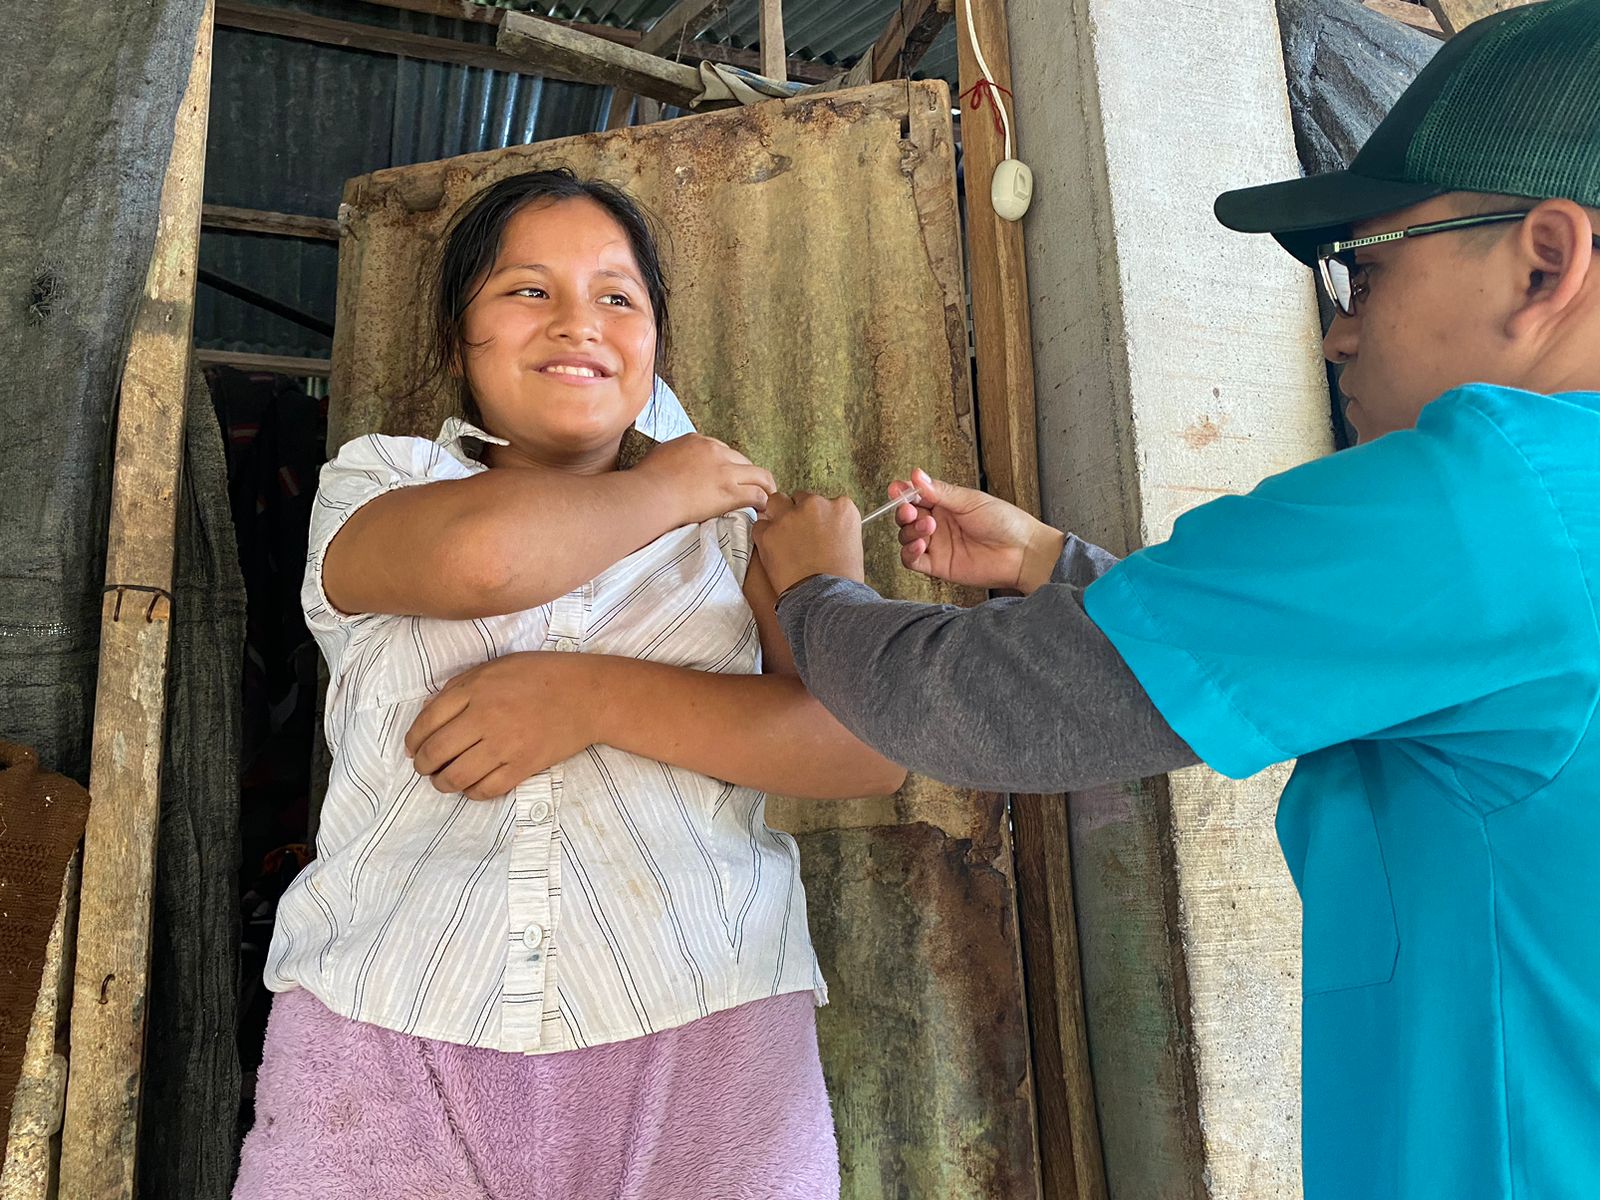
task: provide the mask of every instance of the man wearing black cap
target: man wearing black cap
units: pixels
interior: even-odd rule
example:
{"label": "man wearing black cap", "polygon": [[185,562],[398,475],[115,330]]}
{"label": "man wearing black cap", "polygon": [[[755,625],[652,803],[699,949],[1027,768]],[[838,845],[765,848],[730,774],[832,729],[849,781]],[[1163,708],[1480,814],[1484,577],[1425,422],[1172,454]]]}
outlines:
{"label": "man wearing black cap", "polygon": [[1224,194],[1216,213],[1232,229],[1269,233],[1318,274],[1337,312],[1324,341],[1361,444],[1188,512],[1167,540],[1120,562],[994,498],[914,474],[922,499],[898,511],[904,565],[955,582],[1025,593],[965,610],[884,601],[862,584],[859,516],[847,500],[775,497],[756,539],[781,601],[778,612],[806,684],[862,740],[914,770],[969,786],[1032,792],[1072,790],[1203,762],[1235,778],[1298,757],[1278,810],[1278,835],[1304,904],[1303,1149],[1307,1200],[1410,1198],[1587,1200],[1600,1194],[1600,521],[1600,0],[1550,0],[1485,19],[1444,44],[1346,171]]}

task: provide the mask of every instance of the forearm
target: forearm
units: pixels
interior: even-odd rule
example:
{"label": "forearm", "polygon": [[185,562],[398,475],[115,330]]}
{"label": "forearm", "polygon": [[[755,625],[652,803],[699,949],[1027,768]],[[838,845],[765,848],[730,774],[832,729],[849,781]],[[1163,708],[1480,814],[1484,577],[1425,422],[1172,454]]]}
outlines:
{"label": "forearm", "polygon": [[585,477],[532,469],[491,470],[470,478],[402,489],[380,497],[354,515],[330,548],[326,576],[330,597],[345,612],[388,612],[458,619],[498,615],[533,608],[571,591],[674,526],[675,510],[662,499],[654,482],[635,471]]}
{"label": "forearm", "polygon": [[850,798],[893,793],[902,785],[906,772],[851,735],[792,675],[724,675],[617,657],[593,656],[595,694],[605,696],[595,741],[744,787],[810,799]]}
{"label": "forearm", "polygon": [[[1163,719],[1115,649],[1081,609],[1081,587],[1061,581],[1044,586],[1027,599],[998,600],[970,609],[886,601],[862,585],[820,577],[794,588],[779,605],[779,617],[795,654],[797,667],[812,692],[859,738],[911,769],[959,786],[1030,792],[1076,790],[1112,781],[1163,773],[1198,761]],[[1070,540],[1055,578],[1096,578],[1114,560]]]}

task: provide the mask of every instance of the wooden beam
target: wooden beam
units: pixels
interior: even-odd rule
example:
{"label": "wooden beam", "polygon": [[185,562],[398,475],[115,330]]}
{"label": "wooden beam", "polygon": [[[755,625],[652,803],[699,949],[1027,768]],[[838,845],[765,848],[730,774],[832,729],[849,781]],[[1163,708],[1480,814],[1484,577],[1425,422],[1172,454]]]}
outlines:
{"label": "wooden beam", "polygon": [[[496,26],[502,24],[507,10],[473,4],[466,0],[358,0],[371,6],[414,12]],[[760,59],[757,53],[706,41],[683,41],[679,39],[665,56],[691,64],[703,61],[732,66],[754,72],[760,72]],[[623,45],[649,50],[663,48],[666,43],[653,47],[644,45],[645,38],[663,27],[664,16],[648,33],[602,25],[545,18],[540,18]],[[787,67],[789,79],[809,83],[823,82],[836,74],[836,67],[792,57]],[[723,0],[717,9],[703,19],[702,27],[722,12],[731,0]]]}
{"label": "wooden beam", "polygon": [[1473,22],[1494,14],[1529,3],[1534,0],[1426,0],[1427,7],[1432,12],[1446,36],[1452,36]]}
{"label": "wooden beam", "polygon": [[209,1],[203,11],[187,86],[179,108],[159,209],[159,225],[143,299],[135,318],[119,403],[90,777],[92,799],[85,837],[71,1022],[70,1063],[58,1194],[86,1200],[134,1196],[162,759],[177,512],[186,403],[190,383],[191,345],[212,59],[213,11]]}
{"label": "wooden beam", "polygon": [[810,93],[862,86],[891,79],[908,77],[953,13],[955,0],[900,0],[900,5],[876,41],[849,70],[821,84],[805,89]]}
{"label": "wooden beam", "polygon": [[239,231],[313,240],[339,241],[339,225],[338,220],[239,207],[205,204],[202,211],[202,228]]}
{"label": "wooden beam", "polygon": [[[661,53],[665,57],[676,60],[679,48],[689,43],[686,35],[701,29],[725,12],[731,0],[679,0],[639,38],[636,48],[648,53]],[[618,89],[613,96],[604,127],[609,130],[624,126],[636,97],[630,90]],[[641,111],[639,124],[648,123]]]}
{"label": "wooden beam", "polygon": [[303,378],[313,377],[326,378],[331,375],[331,359],[283,356],[239,352],[197,347],[194,352],[196,361],[203,366],[218,365],[234,367],[246,371],[263,371]]}
{"label": "wooden beam", "polygon": [[782,0],[760,0],[760,27],[761,73],[768,78],[786,81],[785,69],[787,59],[782,9]]}
{"label": "wooden beam", "polygon": [[524,64],[522,70],[574,81],[619,87],[684,108],[703,93],[699,72],[694,68],[518,12],[509,12],[500,28],[497,43],[501,51]]}
{"label": "wooden beam", "polygon": [[[990,198],[990,183],[996,167],[1005,157],[1005,143],[993,104],[1011,104],[1007,95],[973,91],[982,80],[964,19],[958,19],[959,82],[967,107],[962,120],[968,223],[967,227],[978,386],[979,433],[988,490],[1036,515],[1039,511],[1038,467],[1031,329],[1022,225],[996,216]],[[970,5],[982,52],[1000,88],[1009,90],[1011,79],[1005,0],[959,0]],[[982,94],[982,107],[973,107],[974,98]]]}
{"label": "wooden beam", "polygon": [[1399,23],[1441,39],[1445,36],[1437,19],[1429,9],[1420,3],[1412,3],[1407,0],[1363,0],[1364,6]]}
{"label": "wooden beam", "polygon": [[243,3],[238,0],[216,0],[217,23],[220,27],[274,35],[325,45],[522,74],[532,73],[529,66],[491,46],[379,27],[363,23],[331,19],[288,10]]}
{"label": "wooden beam", "polygon": [[678,0],[640,38],[636,48],[646,52],[660,53],[669,58],[676,58],[676,44],[690,45],[690,36],[706,27],[728,10],[731,0]]}
{"label": "wooden beam", "polygon": [[[1023,937],[1044,1193],[1062,1200],[1106,1200],[1107,1186],[1088,1052],[1064,796],[1017,795],[1012,797],[1019,925]],[[1004,102],[1016,130],[1008,94],[985,90],[982,108],[972,106],[981,79],[964,13],[956,10],[960,89],[967,99],[961,127],[965,165],[969,279],[977,366],[977,400],[980,458],[987,490],[1037,515],[1040,507],[1032,337],[1022,226],[996,216],[990,198],[990,179],[1007,152],[993,105]],[[999,88],[1011,89],[1009,34],[1005,0],[956,0],[971,5],[971,20],[985,59]]]}
{"label": "wooden beam", "polygon": [[1012,800],[1015,864],[1038,1119],[1043,1195],[1051,1200],[1107,1200],[1108,1187],[1099,1139],[1093,1078],[1088,1056],[1080,949],[1070,861],[1070,835],[1066,796],[1013,795]]}
{"label": "wooden beam", "polygon": [[877,82],[889,79],[909,77],[953,15],[955,0],[902,0],[893,16],[866,56],[871,59],[870,78],[865,82]]}

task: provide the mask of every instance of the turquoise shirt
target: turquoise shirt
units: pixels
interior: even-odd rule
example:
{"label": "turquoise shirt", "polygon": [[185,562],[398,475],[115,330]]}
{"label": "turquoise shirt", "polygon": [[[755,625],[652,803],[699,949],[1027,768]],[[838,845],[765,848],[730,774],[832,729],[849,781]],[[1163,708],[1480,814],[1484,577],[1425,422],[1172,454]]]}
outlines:
{"label": "turquoise shirt", "polygon": [[1594,717],[1600,690],[1600,394],[1537,395],[1477,384],[1450,392],[1424,409],[1417,428],[1305,465],[1184,515],[1168,541],[1129,557],[1087,590],[1084,603],[1173,727],[1210,766],[1235,778],[1298,757],[1278,809],[1277,834],[1303,902],[1303,1146],[1306,1200],[1600,1199],[1600,742]]}

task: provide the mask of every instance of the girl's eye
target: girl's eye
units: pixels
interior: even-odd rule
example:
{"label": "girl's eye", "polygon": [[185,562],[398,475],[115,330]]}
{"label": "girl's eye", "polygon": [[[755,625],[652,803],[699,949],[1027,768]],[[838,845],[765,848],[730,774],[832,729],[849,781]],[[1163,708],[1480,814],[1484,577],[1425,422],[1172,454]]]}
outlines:
{"label": "girl's eye", "polygon": [[512,295],[523,296],[528,296],[531,298],[535,295],[545,298],[546,294],[542,288],[531,286],[516,289]]}
{"label": "girl's eye", "polygon": [[629,297],[620,293],[612,293],[602,298],[602,302],[610,305],[622,307],[631,307],[632,303]]}

